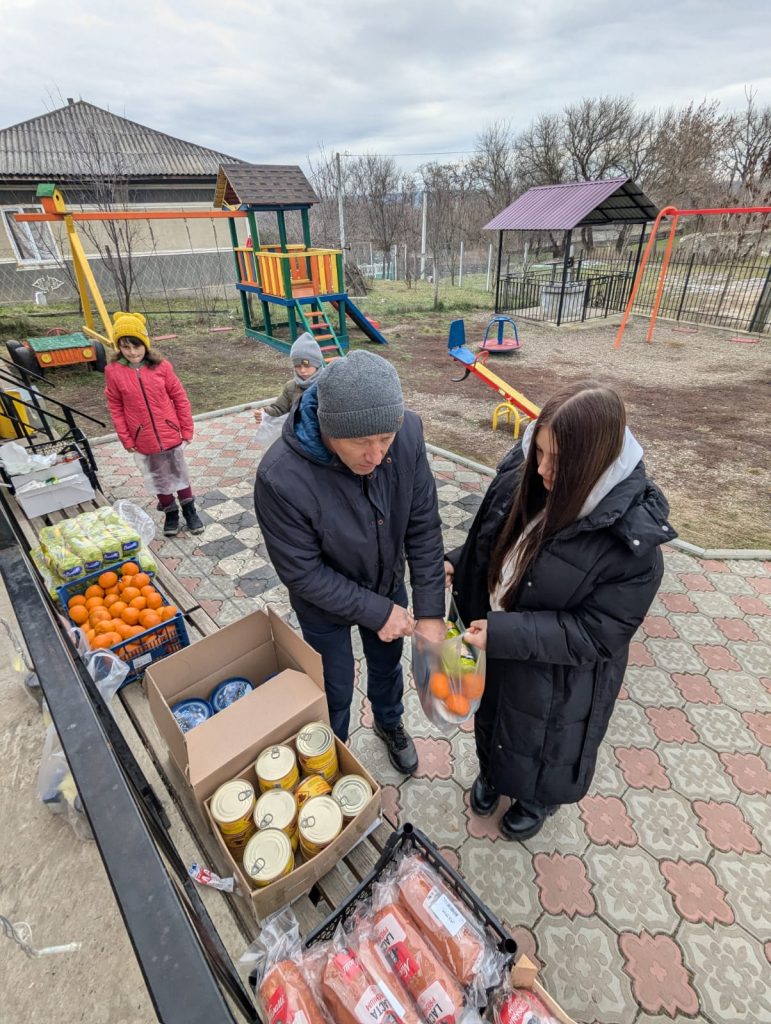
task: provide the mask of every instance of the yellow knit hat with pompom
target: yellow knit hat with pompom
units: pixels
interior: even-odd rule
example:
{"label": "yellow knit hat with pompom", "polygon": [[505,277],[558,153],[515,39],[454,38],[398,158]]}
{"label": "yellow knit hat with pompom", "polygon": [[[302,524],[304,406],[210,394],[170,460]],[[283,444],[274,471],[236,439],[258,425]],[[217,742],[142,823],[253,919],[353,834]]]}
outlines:
{"label": "yellow knit hat with pompom", "polygon": [[150,349],[150,340],[147,332],[146,319],[142,314],[118,311],[113,315],[113,338],[116,345],[122,337],[135,337],[142,341],[146,348]]}

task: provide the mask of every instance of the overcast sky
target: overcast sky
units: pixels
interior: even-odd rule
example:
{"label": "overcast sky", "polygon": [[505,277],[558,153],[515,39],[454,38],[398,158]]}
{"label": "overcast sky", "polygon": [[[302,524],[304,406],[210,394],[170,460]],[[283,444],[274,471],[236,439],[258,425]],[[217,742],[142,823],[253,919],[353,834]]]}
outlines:
{"label": "overcast sky", "polygon": [[323,143],[328,150],[393,153],[409,169],[431,159],[450,160],[472,151],[476,134],[495,119],[509,119],[515,128],[525,127],[535,115],[588,95],[632,94],[642,106],[659,106],[716,97],[729,107],[742,105],[744,84],[754,84],[760,102],[771,103],[771,1],[651,0],[638,5],[606,0],[358,0],[112,0],[2,0],[0,24],[0,128],[12,125],[59,106],[66,96],[83,99],[156,129],[251,161],[301,163]]}

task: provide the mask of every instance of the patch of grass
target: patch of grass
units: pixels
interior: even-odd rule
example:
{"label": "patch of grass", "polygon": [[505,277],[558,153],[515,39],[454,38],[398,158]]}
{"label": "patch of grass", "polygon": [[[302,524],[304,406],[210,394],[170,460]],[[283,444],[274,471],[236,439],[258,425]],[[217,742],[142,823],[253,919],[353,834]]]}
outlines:
{"label": "patch of grass", "polygon": [[463,287],[452,285],[449,278],[440,280],[438,309],[434,311],[434,285],[427,281],[417,281],[408,286],[404,281],[374,281],[367,296],[355,301],[371,316],[402,317],[421,316],[428,312],[459,313],[486,309],[491,310],[494,302],[494,294],[485,290],[486,274],[464,275]]}

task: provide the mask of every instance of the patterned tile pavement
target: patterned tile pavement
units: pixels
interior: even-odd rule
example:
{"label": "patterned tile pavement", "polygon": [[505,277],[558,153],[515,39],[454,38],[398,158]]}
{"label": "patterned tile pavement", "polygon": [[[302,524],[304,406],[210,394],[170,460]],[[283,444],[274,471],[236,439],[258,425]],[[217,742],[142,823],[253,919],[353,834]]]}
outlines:
{"label": "patterned tile pavement", "polygon": [[[435,736],[412,690],[405,696],[405,719],[421,755],[418,775],[406,781],[392,769],[371,729],[371,711],[360,689],[354,702],[351,745],[384,784],[384,804],[391,817],[415,822],[432,837],[483,898],[513,928],[522,948],[543,965],[546,984],[575,1020],[589,1024],[660,1024],[698,1019],[713,1024],[771,1021],[771,951],[769,825],[771,818],[771,773],[768,745],[771,734],[771,564],[753,561],[702,561],[667,548],[665,582],[634,643],[625,685],[600,756],[592,790],[579,805],[564,807],[535,838],[520,846],[499,837],[494,819],[478,819],[469,808],[466,792],[477,771],[472,733],[461,729],[449,738]],[[216,622],[224,625],[269,602],[293,621],[285,592],[270,565],[253,512],[252,491],[258,451],[253,447],[251,412],[200,421],[188,456],[206,530],[203,535],[155,541],[154,550]],[[448,546],[461,542],[488,480],[457,462],[432,456]],[[113,498],[130,497],[145,504],[139,472],[115,442],[96,447],[103,487]]]}

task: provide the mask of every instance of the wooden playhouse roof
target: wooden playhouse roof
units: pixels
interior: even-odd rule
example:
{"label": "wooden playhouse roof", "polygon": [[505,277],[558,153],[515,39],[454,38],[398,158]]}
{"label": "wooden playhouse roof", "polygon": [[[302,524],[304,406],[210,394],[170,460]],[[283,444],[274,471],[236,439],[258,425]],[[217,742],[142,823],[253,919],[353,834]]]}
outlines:
{"label": "wooden playhouse roof", "polygon": [[225,204],[232,206],[242,205],[272,209],[277,208],[315,205],[320,201],[299,165],[260,165],[244,163],[233,164],[229,163],[220,165],[213,206],[220,208]]}

